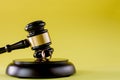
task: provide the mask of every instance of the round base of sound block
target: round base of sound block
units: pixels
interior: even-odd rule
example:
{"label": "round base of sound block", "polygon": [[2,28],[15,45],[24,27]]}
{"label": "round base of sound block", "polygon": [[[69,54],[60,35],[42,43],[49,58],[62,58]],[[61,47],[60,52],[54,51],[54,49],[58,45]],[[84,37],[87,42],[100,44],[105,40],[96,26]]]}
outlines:
{"label": "round base of sound block", "polygon": [[52,58],[54,59],[51,59],[48,61],[41,62],[35,59],[17,59],[12,62],[14,63],[9,64],[7,68],[6,73],[11,76],[22,78],[53,78],[62,77],[66,77],[71,75],[75,73],[75,68],[73,64],[66,59]]}

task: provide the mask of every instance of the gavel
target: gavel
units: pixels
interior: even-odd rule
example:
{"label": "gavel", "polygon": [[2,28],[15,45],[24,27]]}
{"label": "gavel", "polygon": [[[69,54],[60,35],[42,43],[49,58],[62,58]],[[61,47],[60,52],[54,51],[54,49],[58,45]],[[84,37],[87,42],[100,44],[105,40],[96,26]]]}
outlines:
{"label": "gavel", "polygon": [[53,58],[51,59],[54,49],[49,46],[52,44],[52,43],[47,29],[44,29],[45,23],[45,22],[44,22],[40,20],[29,23],[25,28],[25,29],[29,34],[28,33],[27,39],[22,40],[11,45],[9,45],[9,44],[4,47],[1,47],[0,50],[0,54],[7,52],[11,52],[12,50],[23,49],[31,46],[31,49],[35,51],[33,55],[35,59],[16,59],[11,62],[13,63],[11,63],[7,66],[6,73],[7,74],[10,76],[18,77],[23,78],[51,78],[62,77],[66,77],[71,75],[75,73],[76,71],[74,66],[68,59],[60,58]]}
{"label": "gavel", "polygon": [[47,29],[44,29],[45,24],[46,23],[40,20],[37,21],[35,21],[28,24],[25,28],[26,32],[27,30],[29,34],[27,37],[27,39],[25,39],[11,45],[6,45],[5,47],[1,47],[0,50],[0,54],[7,52],[11,52],[13,50],[26,48],[30,46],[31,46],[31,49],[35,51],[33,55],[34,57],[39,59],[42,60],[46,60],[50,58],[51,58],[53,51],[54,51],[53,48],[50,47],[51,43],[51,40]]}

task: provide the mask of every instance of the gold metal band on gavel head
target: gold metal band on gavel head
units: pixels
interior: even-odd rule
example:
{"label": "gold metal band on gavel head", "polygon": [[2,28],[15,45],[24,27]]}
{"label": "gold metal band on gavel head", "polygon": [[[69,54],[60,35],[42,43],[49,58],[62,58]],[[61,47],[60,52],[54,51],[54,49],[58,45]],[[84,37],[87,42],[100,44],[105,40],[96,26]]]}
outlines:
{"label": "gold metal band on gavel head", "polygon": [[38,46],[51,42],[48,32],[34,36],[28,38],[29,41],[32,47]]}

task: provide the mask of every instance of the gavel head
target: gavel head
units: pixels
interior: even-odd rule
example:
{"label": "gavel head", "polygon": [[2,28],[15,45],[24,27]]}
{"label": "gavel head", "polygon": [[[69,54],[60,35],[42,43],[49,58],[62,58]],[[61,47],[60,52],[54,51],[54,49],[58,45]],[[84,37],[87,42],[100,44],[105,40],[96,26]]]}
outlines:
{"label": "gavel head", "polygon": [[51,41],[49,34],[47,29],[44,29],[45,24],[46,23],[40,20],[39,21],[35,21],[30,23],[26,26],[25,30],[28,31],[29,35],[28,34],[28,39],[31,45],[33,51],[34,50],[35,50],[34,57],[37,58],[42,59],[46,59],[47,57],[51,57],[52,56],[53,48],[50,47]]}

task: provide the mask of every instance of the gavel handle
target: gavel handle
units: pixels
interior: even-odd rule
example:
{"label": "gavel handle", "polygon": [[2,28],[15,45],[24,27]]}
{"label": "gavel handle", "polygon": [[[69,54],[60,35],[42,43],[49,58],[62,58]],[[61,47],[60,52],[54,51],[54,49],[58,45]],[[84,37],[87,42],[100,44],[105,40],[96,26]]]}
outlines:
{"label": "gavel handle", "polygon": [[22,40],[18,42],[11,45],[7,45],[4,47],[0,48],[0,54],[6,52],[11,52],[13,50],[26,48],[30,46],[30,44],[28,40],[26,39],[24,40]]}
{"label": "gavel handle", "polygon": [[0,54],[5,53],[3,52],[7,52],[6,51],[5,47],[1,47],[3,48],[0,48]]}

